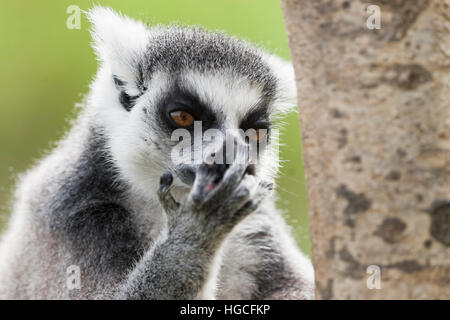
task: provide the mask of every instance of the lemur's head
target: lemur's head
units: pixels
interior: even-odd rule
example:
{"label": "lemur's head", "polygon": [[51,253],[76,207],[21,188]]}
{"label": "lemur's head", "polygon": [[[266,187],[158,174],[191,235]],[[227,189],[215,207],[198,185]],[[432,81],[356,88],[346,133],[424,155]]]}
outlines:
{"label": "lemur's head", "polygon": [[100,69],[92,86],[90,101],[95,116],[104,128],[112,156],[116,162],[122,176],[143,190],[156,186],[162,173],[170,170],[175,178],[174,185],[179,187],[190,186],[201,161],[212,161],[223,170],[233,161],[241,148],[258,146],[258,160],[252,158],[255,175],[271,180],[278,163],[273,151],[277,147],[276,136],[272,121],[276,116],[285,112],[295,105],[295,83],[292,65],[245,42],[221,33],[211,33],[199,28],[164,27],[160,26],[150,27],[104,8],[97,7],[88,12],[88,16],[93,25],[92,33],[96,52],[101,63]]}

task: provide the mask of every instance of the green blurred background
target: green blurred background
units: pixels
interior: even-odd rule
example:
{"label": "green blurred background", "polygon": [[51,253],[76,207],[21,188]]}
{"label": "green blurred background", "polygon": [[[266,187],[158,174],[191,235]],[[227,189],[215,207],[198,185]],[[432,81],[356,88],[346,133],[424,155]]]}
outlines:
{"label": "green blurred background", "polygon": [[[66,21],[70,14],[66,13],[68,5],[77,5],[83,10],[90,8],[94,2],[90,1],[61,0],[55,1],[24,1],[2,0],[0,9],[0,37],[1,41],[0,60],[0,228],[2,231],[9,216],[14,184],[19,174],[31,166],[35,160],[44,155],[68,128],[68,119],[75,117],[74,104],[81,101],[97,68],[96,59],[90,46],[89,25],[83,16],[80,29],[67,29]],[[95,1],[95,4],[109,6],[130,16],[151,23],[169,23],[174,22],[200,25],[212,30],[221,30],[256,43],[286,59],[290,57],[286,33],[279,0],[163,0],[116,1]],[[301,148],[297,114],[293,113],[284,120],[286,126],[282,132],[280,154],[284,162],[278,182],[279,207],[283,209],[286,217],[302,250],[309,255],[310,249],[304,177],[301,155]]]}

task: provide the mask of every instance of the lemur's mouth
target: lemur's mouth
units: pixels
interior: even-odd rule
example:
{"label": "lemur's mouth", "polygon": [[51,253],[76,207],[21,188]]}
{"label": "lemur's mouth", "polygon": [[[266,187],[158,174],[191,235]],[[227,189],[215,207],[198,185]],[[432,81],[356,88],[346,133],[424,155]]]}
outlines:
{"label": "lemur's mouth", "polygon": [[213,190],[217,185],[217,183],[213,182],[211,183],[207,186],[206,191],[209,192]]}

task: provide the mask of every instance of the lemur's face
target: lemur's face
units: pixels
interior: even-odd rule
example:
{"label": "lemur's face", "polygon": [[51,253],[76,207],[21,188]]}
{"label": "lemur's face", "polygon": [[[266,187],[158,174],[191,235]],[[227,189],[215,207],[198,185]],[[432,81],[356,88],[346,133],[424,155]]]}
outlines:
{"label": "lemur's face", "polygon": [[147,132],[147,143],[146,150],[153,150],[161,156],[159,167],[163,170],[172,172],[175,178],[175,185],[180,184],[189,185],[193,183],[197,169],[202,162],[210,162],[222,173],[236,161],[246,162],[256,168],[255,173],[262,174],[260,161],[267,155],[268,143],[271,132],[271,115],[269,109],[270,97],[265,97],[260,87],[237,75],[208,72],[201,73],[190,70],[185,70],[174,75],[163,72],[154,75],[148,87],[149,92],[143,95],[136,104],[137,109],[130,112],[140,113],[140,122]]}
{"label": "lemur's face", "polygon": [[223,172],[236,161],[250,162],[251,171],[267,180],[271,178],[278,163],[276,156],[277,136],[272,123],[275,115],[290,107],[295,99],[295,88],[292,68],[285,62],[245,43],[221,34],[207,32],[197,29],[165,28],[149,28],[138,22],[118,16],[111,11],[100,8],[90,12],[90,18],[94,24],[95,47],[103,63],[94,83],[91,99],[103,121],[112,155],[123,177],[143,189],[156,187],[161,174],[169,170],[175,178],[174,185],[179,187],[190,186],[193,182],[198,166],[203,162],[211,163]]}

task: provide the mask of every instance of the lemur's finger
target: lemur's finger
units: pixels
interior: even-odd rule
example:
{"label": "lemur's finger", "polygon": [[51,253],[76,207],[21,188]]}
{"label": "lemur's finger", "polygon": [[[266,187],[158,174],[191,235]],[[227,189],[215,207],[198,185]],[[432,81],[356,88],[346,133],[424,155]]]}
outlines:
{"label": "lemur's finger", "polygon": [[225,172],[224,176],[212,190],[210,190],[206,196],[205,202],[209,204],[217,204],[219,205],[234,192],[241,182],[245,172],[247,165],[238,163],[235,163],[228,168]]}
{"label": "lemur's finger", "polygon": [[234,213],[240,209],[244,204],[248,202],[251,197],[252,191],[251,192],[251,187],[244,183],[241,183],[241,185],[237,187],[231,196],[226,200],[224,204],[220,205],[223,210],[218,209],[219,215],[224,210],[229,212]]}
{"label": "lemur's finger", "polygon": [[179,206],[179,204],[173,197],[170,191],[170,188],[173,182],[173,177],[171,173],[167,172],[160,176],[160,184],[158,190],[158,196],[160,200],[161,204],[167,213],[172,212],[177,210]]}
{"label": "lemur's finger", "polygon": [[235,215],[238,220],[245,217],[257,209],[262,201],[272,192],[273,188],[273,184],[265,181],[260,181],[254,191],[249,196],[246,202],[241,204],[238,208],[236,205],[237,211]]}
{"label": "lemur's finger", "polygon": [[261,200],[250,200],[235,214],[235,217],[239,219],[243,219],[244,218],[256,210],[259,206],[261,202]]}
{"label": "lemur's finger", "polygon": [[262,180],[262,181],[259,182],[258,191],[264,196],[269,194],[273,192],[274,187],[274,183]]}
{"label": "lemur's finger", "polygon": [[189,196],[191,201],[196,208],[202,205],[205,199],[205,195],[208,191],[206,187],[210,185],[218,178],[218,174],[212,165],[204,163],[199,166],[196,175],[195,180],[191,192]]}
{"label": "lemur's finger", "polygon": [[262,198],[258,198],[260,199],[254,199],[250,200],[245,204],[237,211],[235,215],[235,219],[243,219],[249,215],[250,214],[257,210],[259,206],[262,201]]}
{"label": "lemur's finger", "polygon": [[273,193],[273,189],[274,185],[272,182],[264,181],[260,181],[257,188],[255,193],[253,197],[254,200],[261,201]]}

